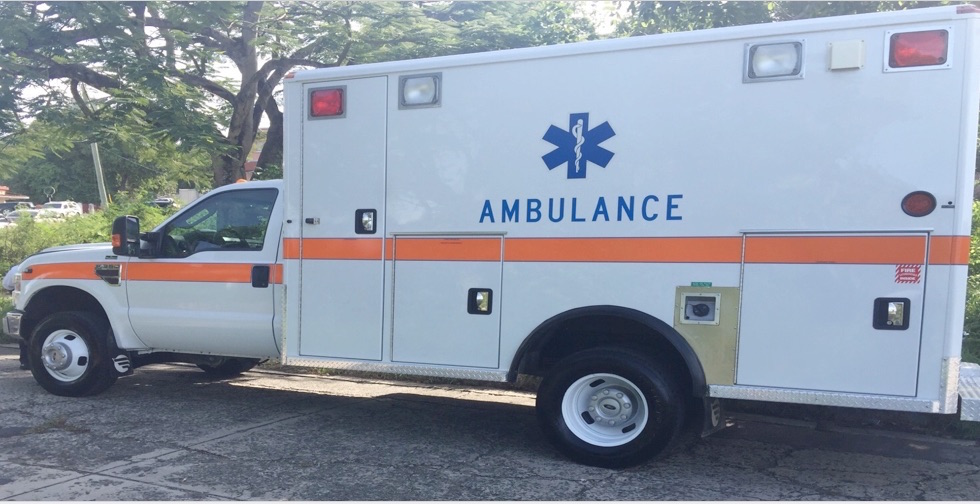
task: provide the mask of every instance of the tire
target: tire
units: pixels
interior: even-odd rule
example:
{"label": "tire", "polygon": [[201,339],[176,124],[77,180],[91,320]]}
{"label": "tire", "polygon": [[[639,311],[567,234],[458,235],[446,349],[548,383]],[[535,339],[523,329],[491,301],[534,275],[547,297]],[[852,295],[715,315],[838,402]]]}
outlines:
{"label": "tire", "polygon": [[61,312],[50,315],[42,320],[33,331],[28,347],[28,355],[31,371],[35,379],[46,391],[59,396],[77,397],[93,395],[103,392],[116,381],[117,375],[114,371],[107,350],[107,338],[112,337],[108,321],[89,312]]}
{"label": "tire", "polygon": [[198,364],[196,365],[208,375],[215,378],[230,378],[238,376],[245,372],[249,371],[257,365],[259,361],[255,359],[233,358],[223,358],[218,364]]}
{"label": "tire", "polygon": [[536,410],[540,425],[551,442],[568,457],[582,464],[608,468],[622,468],[642,463],[665,450],[681,429],[685,416],[685,402],[681,396],[679,387],[663,366],[635,352],[617,348],[596,348],[575,353],[559,361],[543,379],[537,394]]}

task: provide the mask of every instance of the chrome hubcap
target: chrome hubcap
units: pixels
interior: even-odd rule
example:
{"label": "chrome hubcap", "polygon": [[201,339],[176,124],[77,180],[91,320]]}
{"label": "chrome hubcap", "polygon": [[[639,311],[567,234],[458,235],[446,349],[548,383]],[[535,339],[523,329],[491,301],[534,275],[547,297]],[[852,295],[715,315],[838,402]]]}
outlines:
{"label": "chrome hubcap", "polygon": [[47,373],[57,380],[64,382],[73,382],[83,375],[89,366],[90,358],[90,351],[83,338],[73,331],[63,329],[51,333],[45,340],[41,349],[41,360]]}
{"label": "chrome hubcap", "polygon": [[609,447],[623,445],[635,439],[643,430],[649,418],[649,412],[646,400],[637,386],[630,381],[620,376],[607,373],[596,373],[580,378],[567,389],[562,401],[562,413],[565,423],[573,434],[585,442],[597,446]]}
{"label": "chrome hubcap", "polygon": [[61,341],[45,345],[42,351],[42,355],[45,367],[50,370],[55,371],[62,371],[71,365],[72,358],[70,348]]}

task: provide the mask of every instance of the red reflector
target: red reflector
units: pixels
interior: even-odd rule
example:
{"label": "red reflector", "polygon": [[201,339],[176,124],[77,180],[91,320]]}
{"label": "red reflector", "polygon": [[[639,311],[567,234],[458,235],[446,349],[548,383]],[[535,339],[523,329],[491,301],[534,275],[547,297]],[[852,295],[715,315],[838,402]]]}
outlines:
{"label": "red reflector", "polygon": [[902,201],[901,207],[904,212],[909,215],[915,217],[922,217],[929,214],[936,209],[937,201],[933,195],[924,191],[916,191],[907,195]]}
{"label": "red reflector", "polygon": [[343,115],[344,111],[344,96],[342,88],[333,88],[331,89],[324,89],[314,90],[311,94],[311,117],[326,117]]}
{"label": "red reflector", "polygon": [[948,40],[948,32],[944,30],[935,30],[931,31],[911,32],[892,34],[890,41],[890,49],[889,66],[895,68],[942,65],[947,62]]}

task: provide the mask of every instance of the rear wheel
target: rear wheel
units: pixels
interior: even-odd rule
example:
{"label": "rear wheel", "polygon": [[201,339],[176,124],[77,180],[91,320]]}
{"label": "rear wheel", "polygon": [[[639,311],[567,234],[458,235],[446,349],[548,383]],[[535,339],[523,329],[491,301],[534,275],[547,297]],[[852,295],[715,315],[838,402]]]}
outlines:
{"label": "rear wheel", "polygon": [[540,424],[551,441],[565,454],[579,463],[603,467],[618,468],[638,464],[663,451],[677,434],[684,420],[685,403],[680,395],[680,388],[661,365],[634,352],[615,348],[597,348],[576,353],[558,362],[542,381],[537,398],[537,413]]}
{"label": "rear wheel", "polygon": [[203,364],[197,364],[197,366],[210,376],[217,378],[232,378],[250,370],[260,362],[256,359],[232,358],[222,358],[213,363]]}
{"label": "rear wheel", "polygon": [[28,354],[32,373],[36,381],[46,390],[54,395],[75,397],[98,394],[113,384],[117,377],[112,368],[107,351],[107,338],[112,336],[109,325],[104,319],[87,312],[63,312],[50,315],[41,321],[33,332],[29,343]]}

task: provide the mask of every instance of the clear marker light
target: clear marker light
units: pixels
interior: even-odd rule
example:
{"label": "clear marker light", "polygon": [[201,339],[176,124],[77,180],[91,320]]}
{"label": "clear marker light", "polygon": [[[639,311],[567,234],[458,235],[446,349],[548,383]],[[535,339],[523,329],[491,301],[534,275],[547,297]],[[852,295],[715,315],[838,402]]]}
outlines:
{"label": "clear marker light", "polygon": [[798,75],[801,70],[801,59],[802,45],[797,42],[786,43],[757,45],[750,48],[750,65],[749,78],[767,78],[791,76]]}
{"label": "clear marker light", "polygon": [[404,105],[428,105],[435,104],[437,99],[438,84],[435,76],[426,76],[422,77],[414,77],[405,79],[403,85],[403,95],[402,97]]}

